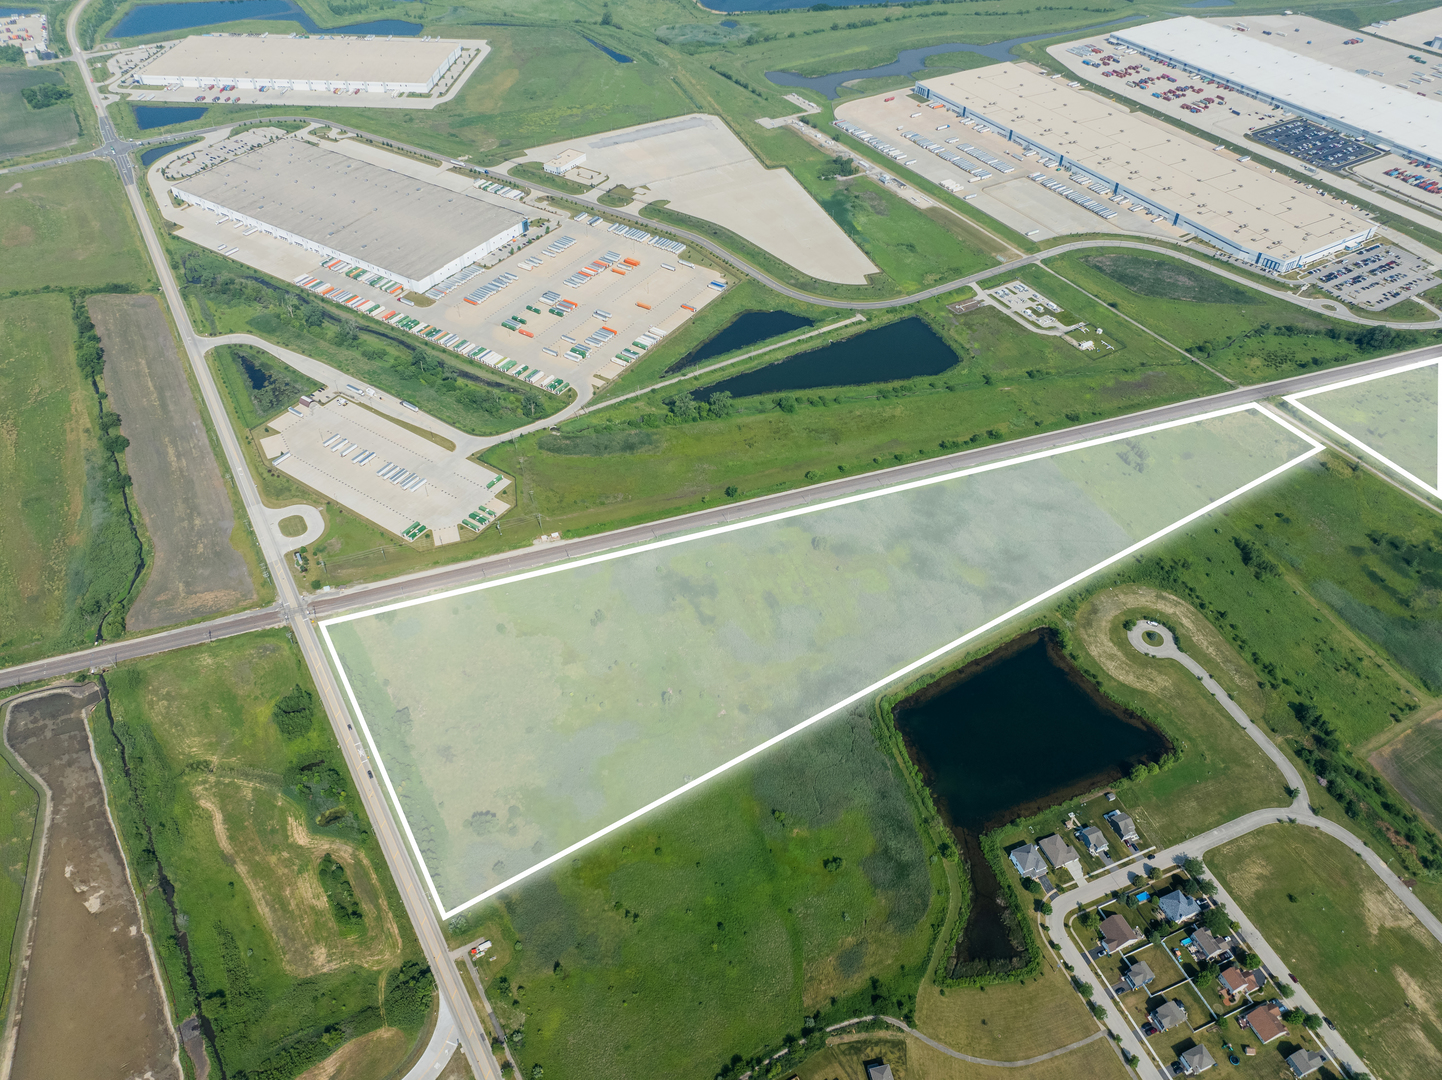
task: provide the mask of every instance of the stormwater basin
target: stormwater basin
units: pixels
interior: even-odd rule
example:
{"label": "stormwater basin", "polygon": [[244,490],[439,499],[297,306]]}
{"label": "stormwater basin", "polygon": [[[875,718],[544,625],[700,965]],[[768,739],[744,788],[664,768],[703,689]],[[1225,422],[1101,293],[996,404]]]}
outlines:
{"label": "stormwater basin", "polygon": [[147,130],[193,121],[201,118],[209,110],[205,106],[164,106],[132,105],[138,129]]}
{"label": "stormwater basin", "polygon": [[400,20],[380,20],[322,29],[292,0],[195,0],[187,2],[140,5],[130,10],[107,34],[108,39],[144,36],[221,25],[244,20],[282,20],[298,23],[307,34],[417,36],[422,28],[421,24]]}
{"label": "stormwater basin", "polygon": [[716,334],[667,368],[663,374],[670,374],[700,365],[706,361],[792,331],[815,325],[813,320],[785,311],[749,311],[740,315]]}

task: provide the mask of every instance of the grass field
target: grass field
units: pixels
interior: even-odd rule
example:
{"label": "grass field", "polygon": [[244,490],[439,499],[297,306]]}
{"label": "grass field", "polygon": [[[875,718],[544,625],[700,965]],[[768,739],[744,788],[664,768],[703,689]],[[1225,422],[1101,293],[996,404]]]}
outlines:
{"label": "grass field", "polygon": [[112,165],[98,161],[84,161],[24,174],[18,180],[19,190],[0,194],[0,292],[13,290],[30,291],[47,285],[93,287],[119,282],[146,288],[151,282],[138,234]]}
{"label": "grass field", "polygon": [[1405,1080],[1437,1075],[1442,1069],[1442,948],[1353,852],[1324,834],[1302,827],[1280,825],[1267,827],[1210,852],[1207,865],[1252,920],[1376,1075]]}
{"label": "grass field", "polygon": [[[1064,1055],[1031,1065],[1006,1069],[1004,1073],[994,1067],[969,1063],[944,1054],[915,1038],[896,1031],[889,1034],[882,1031],[862,1034],[842,1033],[829,1037],[825,1050],[808,1058],[796,1071],[801,1080],[869,1080],[865,1064],[878,1058],[890,1065],[897,1080],[990,1080],[1002,1074],[1010,1080],[1122,1080],[1131,1075],[1105,1039],[1099,1039]],[[790,1075],[790,1071],[783,1070],[777,1075]]]}
{"label": "grass field", "polygon": [[808,1034],[808,1015],[822,1026],[876,1010],[909,1017],[947,896],[941,865],[918,827],[902,771],[877,742],[864,709],[801,735],[684,800],[599,843],[452,929],[464,941],[482,933],[496,942],[496,960],[483,964],[489,997],[507,1030],[525,1033],[511,1044],[525,1075],[541,1064],[547,1078],[714,1075],[736,1056],[745,1061],[781,1048],[783,1037]]}
{"label": "grass field", "polygon": [[918,993],[915,1029],[959,1052],[994,1060],[1013,1061],[1038,1056],[1087,1037],[1097,1029],[1094,1020],[1062,972],[1047,965],[1040,976],[1020,983],[1005,983],[984,987],[954,987],[943,990],[928,979]]}
{"label": "grass field", "polygon": [[42,109],[30,108],[21,95],[21,89],[47,84],[64,86],[67,82],[59,70],[49,69],[20,68],[0,70],[0,161],[24,157],[65,146],[78,140],[79,126],[73,101],[66,100]]}
{"label": "grass field", "polygon": [[1426,819],[1435,830],[1442,831],[1442,719],[1435,717],[1414,727],[1371,757],[1370,761]]}
{"label": "grass field", "polygon": [[91,393],[74,361],[74,332],[67,298],[57,295],[0,300],[0,418],[7,437],[0,441],[0,487],[11,510],[0,519],[0,663],[11,664],[82,643],[68,620],[67,580],[74,562],[83,557],[83,517],[86,512],[86,455],[96,450]]}
{"label": "grass field", "polygon": [[[299,653],[283,631],[267,631],[118,666],[108,678],[113,726],[97,711],[94,735],[133,872],[137,875],[178,1018],[200,1009],[216,1032],[213,1047],[228,1074],[288,1078],[328,1055],[347,1039],[391,1026],[415,1037],[429,1009],[430,984],[414,965],[421,955]],[[327,854],[343,865],[362,913],[360,929],[337,922],[315,871]],[[154,884],[162,870],[174,887],[173,916]],[[398,1063],[410,1038],[378,1042]],[[175,936],[185,930],[194,989]]]}
{"label": "grass field", "polygon": [[1064,254],[1048,260],[1046,264],[1126,315],[1141,322],[1230,377],[1247,384],[1293,375],[1300,370],[1352,362],[1438,340],[1433,332],[1396,332],[1380,330],[1364,341],[1352,340],[1363,328],[1326,317],[1221,278],[1158,253],[1100,249],[1093,252]]}
{"label": "grass field", "polygon": [[[782,411],[771,396],[743,399],[727,419],[684,424],[664,423],[664,390],[560,425],[561,434],[587,440],[556,454],[556,436],[525,436],[487,452],[485,462],[519,479],[519,507],[529,515],[541,514],[544,528],[573,535],[714,505],[732,485],[748,496],[940,453],[940,443],[963,445],[1026,434],[1220,390],[1224,384],[1200,367],[1136,331],[1117,336],[1129,346],[1102,357],[1080,351],[1060,339],[1031,334],[992,308],[954,317],[938,299],[918,308],[964,360],[945,375],[883,386],[845,387],[795,396],[795,412]],[[753,366],[772,362],[785,353],[772,353],[751,362]],[[917,308],[907,308],[892,317],[914,314]]]}
{"label": "grass field", "polygon": [[0,1014],[6,1014],[10,1003],[11,977],[22,957],[19,950],[22,943],[17,934],[27,875],[31,866],[39,806],[39,793],[9,761],[7,749],[0,758]]}

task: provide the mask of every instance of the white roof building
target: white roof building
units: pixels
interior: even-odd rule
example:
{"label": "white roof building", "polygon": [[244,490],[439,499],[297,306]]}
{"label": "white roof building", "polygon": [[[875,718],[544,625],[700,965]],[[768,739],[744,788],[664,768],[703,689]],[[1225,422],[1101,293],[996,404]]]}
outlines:
{"label": "white roof building", "polygon": [[1278,104],[1292,112],[1312,118],[1347,133],[1378,140],[1405,156],[1442,165],[1442,103],[1273,44],[1252,34],[1188,16],[1116,31],[1111,38],[1144,54],[1230,86],[1268,104]]}

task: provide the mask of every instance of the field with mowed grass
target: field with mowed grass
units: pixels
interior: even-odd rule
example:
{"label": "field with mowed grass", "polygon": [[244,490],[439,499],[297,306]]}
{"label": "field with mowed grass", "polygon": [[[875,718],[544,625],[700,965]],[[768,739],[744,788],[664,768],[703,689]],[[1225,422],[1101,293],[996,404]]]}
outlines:
{"label": "field with mowed grass", "polygon": [[[574,535],[702,508],[736,496],[748,497],[887,466],[1221,390],[1221,381],[1176,352],[1139,362],[1149,345],[1102,355],[1084,353],[1057,338],[1033,335],[991,308],[956,317],[938,300],[848,328],[853,334],[920,311],[960,357],[959,364],[940,376],[749,397],[728,403],[723,418],[681,420],[668,402],[695,385],[681,384],[568,421],[555,432],[524,436],[485,452],[485,463],[518,478],[520,510],[542,517],[543,529]],[[724,376],[771,363],[787,353],[780,351],[725,369]],[[790,351],[816,347],[808,340]]]}
{"label": "field with mowed grass", "polygon": [[118,283],[144,288],[152,282],[139,237],[114,168],[107,162],[88,160],[17,175],[18,190],[0,192],[0,291],[29,291],[48,286],[74,286],[86,288]]}
{"label": "field with mowed grass", "polygon": [[1414,727],[1373,755],[1370,760],[1428,821],[1434,829],[1442,830],[1442,718],[1435,717]]}
{"label": "field with mowed grass", "polygon": [[[214,1033],[208,1049],[227,1075],[288,1080],[359,1036],[399,1029],[367,1041],[373,1056],[342,1050],[347,1059],[385,1057],[350,1064],[383,1075],[398,1063],[430,1014],[433,983],[301,655],[284,631],[266,631],[119,665],[107,675],[109,703],[92,717],[94,738],[133,873],[136,877],[178,1020],[199,1010]],[[183,930],[196,985],[192,986],[178,935]],[[156,886],[162,873],[175,889],[169,903]]]}
{"label": "field with mowed grass", "polygon": [[524,1076],[540,1065],[547,1078],[717,1075],[831,1023],[876,1011],[912,1018],[917,990],[950,898],[934,835],[921,827],[901,765],[878,741],[867,709],[859,709],[818,726],[605,839],[451,923],[452,940],[468,941],[482,934],[495,942],[494,960],[480,963],[488,996],[507,1031]]}
{"label": "field with mowed grass", "polygon": [[1161,253],[1100,249],[1089,252],[1072,252],[1046,260],[1048,266],[1129,317],[1135,319],[1232,378],[1244,383],[1262,382],[1317,368],[1354,362],[1439,341],[1442,335],[1434,331],[1398,331],[1343,322],[1236,283]]}
{"label": "field with mowed grass", "polygon": [[[19,68],[0,70],[0,161],[23,157],[66,146],[79,140],[79,128],[72,91],[60,70],[52,69]],[[51,87],[50,95],[69,94],[42,108],[31,107],[22,94],[25,89],[38,90],[43,87]]]}
{"label": "field with mowed grass", "polygon": [[1375,1075],[1403,1080],[1422,1080],[1442,1072],[1442,946],[1377,878],[1370,868],[1344,845],[1322,833],[1300,826],[1271,825],[1209,852],[1207,865],[1286,963]]}

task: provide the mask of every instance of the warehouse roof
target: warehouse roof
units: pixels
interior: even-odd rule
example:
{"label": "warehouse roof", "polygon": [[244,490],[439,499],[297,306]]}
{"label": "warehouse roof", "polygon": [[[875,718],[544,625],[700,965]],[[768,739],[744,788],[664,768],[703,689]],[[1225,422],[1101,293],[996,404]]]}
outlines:
{"label": "warehouse roof", "polygon": [[1284,262],[1367,232],[1370,223],[1289,180],[1244,166],[1233,154],[1220,152],[1174,128],[1029,69],[1006,63],[925,80],[921,84],[940,96],[971,109],[1073,162],[1082,171],[1119,183],[1160,209],[1172,210],[1234,244]]}
{"label": "warehouse roof", "polygon": [[1442,156],[1442,104],[1408,91],[1280,47],[1248,33],[1191,17],[1183,17],[1118,31],[1112,35],[1118,41],[1163,55],[1242,86],[1290,103],[1309,112],[1370,133],[1380,139],[1428,156]]}
{"label": "warehouse roof", "polygon": [[419,280],[522,221],[523,215],[463,191],[457,192],[292,137],[281,139],[174,184],[175,188],[402,276]]}
{"label": "warehouse roof", "polygon": [[404,83],[427,84],[460,45],[457,41],[386,38],[369,39],[355,36],[297,37],[270,35],[198,35],[185,38],[155,61],[146,73],[148,78],[219,77],[230,79],[257,79]]}

